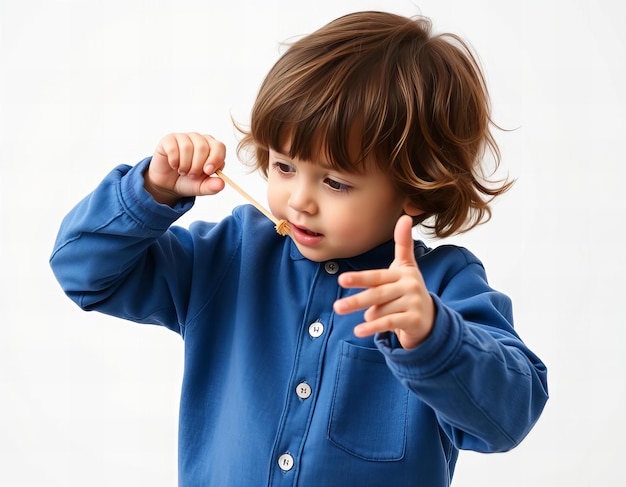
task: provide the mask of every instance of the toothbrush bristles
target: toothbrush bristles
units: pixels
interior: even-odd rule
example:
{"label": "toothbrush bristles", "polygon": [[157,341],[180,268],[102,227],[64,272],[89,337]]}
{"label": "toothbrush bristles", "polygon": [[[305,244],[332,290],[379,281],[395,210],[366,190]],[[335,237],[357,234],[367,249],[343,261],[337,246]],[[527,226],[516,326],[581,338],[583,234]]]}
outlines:
{"label": "toothbrush bristles", "polygon": [[279,235],[283,236],[287,236],[289,234],[290,230],[290,226],[288,221],[283,219],[281,219],[275,226],[276,231]]}

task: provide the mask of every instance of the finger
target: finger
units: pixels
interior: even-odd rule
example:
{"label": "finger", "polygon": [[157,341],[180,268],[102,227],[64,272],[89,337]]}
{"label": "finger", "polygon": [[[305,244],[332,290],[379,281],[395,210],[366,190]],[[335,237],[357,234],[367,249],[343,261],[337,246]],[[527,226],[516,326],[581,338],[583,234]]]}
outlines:
{"label": "finger", "polygon": [[209,135],[202,136],[205,138],[209,146],[209,153],[203,168],[205,174],[209,175],[213,174],[216,170],[224,167],[226,154],[226,148],[224,144]]}
{"label": "finger", "polygon": [[178,148],[179,157],[178,168],[178,173],[182,176],[188,174],[192,164],[194,148],[193,142],[191,138],[188,134],[176,134],[176,141]]}
{"label": "finger", "polygon": [[365,322],[355,326],[353,331],[356,336],[361,338],[384,332],[393,331],[398,327],[395,324],[397,315],[386,315],[381,318]]}
{"label": "finger", "polygon": [[411,217],[407,215],[403,215],[399,219],[396,224],[394,232],[395,248],[395,258],[392,266],[402,266],[406,265],[413,266],[417,266],[414,252],[414,243],[412,235],[412,226],[413,226]]}
{"label": "finger", "polygon": [[192,145],[192,149],[191,160],[188,172],[188,176],[195,177],[204,175],[203,168],[210,152],[210,148],[208,140],[205,137],[198,133],[189,133],[187,135]]}
{"label": "finger", "polygon": [[343,273],[339,276],[338,281],[339,285],[345,288],[364,288],[377,286],[395,281],[399,277],[398,272],[388,269],[376,269],[374,270],[347,272]]}
{"label": "finger", "polygon": [[346,314],[370,307],[383,305],[401,297],[397,286],[391,284],[372,287],[353,295],[335,301],[334,306],[334,310],[339,314]]}
{"label": "finger", "polygon": [[207,177],[200,183],[200,195],[213,195],[223,190],[225,186],[225,182],[221,178],[217,177]]}
{"label": "finger", "polygon": [[394,299],[379,303],[369,307],[364,314],[364,320],[368,322],[377,320],[385,316],[399,315],[402,314],[405,322],[419,323],[420,319],[420,300],[414,296],[409,296],[399,295]]}
{"label": "finger", "polygon": [[175,135],[171,134],[162,138],[153,155],[152,166],[160,166],[163,164],[174,170],[178,170],[179,160],[179,153]]}

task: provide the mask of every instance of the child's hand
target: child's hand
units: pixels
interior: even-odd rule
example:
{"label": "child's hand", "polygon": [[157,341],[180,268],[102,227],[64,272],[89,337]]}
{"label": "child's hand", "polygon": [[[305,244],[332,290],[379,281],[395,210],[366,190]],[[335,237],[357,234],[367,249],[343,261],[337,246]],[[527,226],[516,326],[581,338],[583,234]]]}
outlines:
{"label": "child's hand", "polygon": [[364,315],[365,321],[354,328],[355,335],[363,337],[382,332],[393,331],[404,349],[414,348],[425,340],[431,332],[434,323],[435,309],[433,301],[427,290],[421,274],[417,266],[414,253],[414,244],[411,233],[412,224],[411,217],[404,215],[398,221],[394,232],[395,246],[395,258],[389,269],[384,269],[342,273],[339,277],[339,284],[345,288],[368,288],[358,293],[336,301],[334,305],[335,312],[345,314],[368,308]]}
{"label": "child's hand", "polygon": [[144,186],[158,202],[171,205],[175,204],[181,197],[216,194],[224,188],[224,183],[219,177],[210,177],[217,169],[221,169],[224,165],[226,149],[225,145],[208,135],[203,135],[197,133],[171,134],[164,137],[159,143],[154,153],[149,167],[144,176]]}

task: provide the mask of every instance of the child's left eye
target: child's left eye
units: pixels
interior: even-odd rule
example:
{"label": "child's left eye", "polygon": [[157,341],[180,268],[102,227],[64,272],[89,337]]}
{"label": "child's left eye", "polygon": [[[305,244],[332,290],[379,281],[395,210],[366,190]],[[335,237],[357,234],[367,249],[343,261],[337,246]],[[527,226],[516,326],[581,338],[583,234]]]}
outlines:
{"label": "child's left eye", "polygon": [[326,178],[324,181],[326,185],[330,187],[332,190],[340,192],[346,192],[350,190],[351,186],[329,178]]}

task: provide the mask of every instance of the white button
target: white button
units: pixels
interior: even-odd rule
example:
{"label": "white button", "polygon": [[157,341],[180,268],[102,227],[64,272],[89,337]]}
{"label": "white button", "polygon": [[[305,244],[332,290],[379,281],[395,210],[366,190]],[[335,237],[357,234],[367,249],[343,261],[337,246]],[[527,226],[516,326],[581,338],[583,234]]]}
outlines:
{"label": "white button", "polygon": [[310,397],[311,395],[312,390],[310,385],[305,382],[302,382],[296,386],[296,392],[298,396],[302,399],[306,399]]}
{"label": "white button", "polygon": [[323,334],[324,330],[324,325],[320,322],[319,321],[312,323],[309,327],[309,333],[311,337],[316,338],[320,337]]}
{"label": "white button", "polygon": [[284,471],[288,471],[291,470],[294,464],[294,460],[292,456],[289,454],[284,454],[279,457],[278,462],[279,467]]}
{"label": "white button", "polygon": [[332,261],[329,261],[325,263],[325,269],[328,274],[335,274],[339,271],[339,266],[336,262]]}

